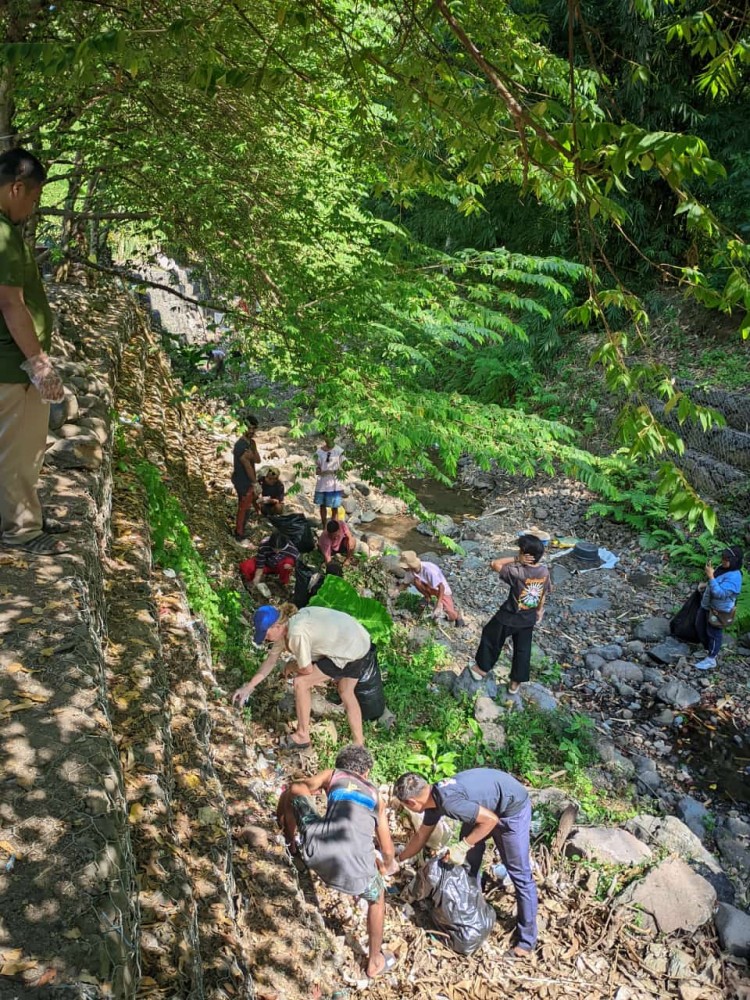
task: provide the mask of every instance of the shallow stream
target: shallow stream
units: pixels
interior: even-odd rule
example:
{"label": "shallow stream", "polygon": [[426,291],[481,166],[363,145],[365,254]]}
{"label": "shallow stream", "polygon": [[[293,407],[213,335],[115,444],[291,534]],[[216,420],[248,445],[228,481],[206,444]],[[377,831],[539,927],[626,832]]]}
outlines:
{"label": "shallow stream", "polygon": [[[405,483],[415,494],[425,508],[435,514],[449,515],[459,524],[466,516],[477,517],[483,512],[483,500],[466,488],[447,486],[432,479],[406,479]],[[381,516],[361,527],[365,530],[375,532],[396,543],[403,549],[411,549],[418,553],[429,551],[445,551],[434,538],[416,531],[419,519],[405,515]]]}

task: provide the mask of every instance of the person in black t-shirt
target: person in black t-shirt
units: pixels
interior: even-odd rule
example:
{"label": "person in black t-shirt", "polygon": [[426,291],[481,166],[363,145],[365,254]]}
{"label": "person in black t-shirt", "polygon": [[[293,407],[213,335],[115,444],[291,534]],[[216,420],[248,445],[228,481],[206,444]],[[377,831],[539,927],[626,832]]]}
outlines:
{"label": "person in black t-shirt", "polygon": [[480,681],[493,669],[507,639],[511,637],[513,645],[513,658],[508,692],[515,695],[522,683],[528,681],[530,676],[532,637],[534,625],[542,620],[546,598],[552,589],[548,567],[539,564],[544,552],[544,544],[534,535],[522,535],[518,541],[519,552],[517,556],[493,560],[490,565],[511,588],[507,599],[489,622],[484,626],[474,665],[467,668],[475,680]]}
{"label": "person in black t-shirt", "polygon": [[479,877],[487,839],[492,837],[515,888],[518,913],[516,943],[507,957],[520,958],[527,957],[536,945],[538,899],[530,863],[530,837],[531,803],[525,787],[508,773],[491,768],[477,768],[462,772],[431,785],[419,774],[409,772],[399,777],[394,786],[394,795],[406,808],[423,815],[423,824],[399,854],[399,862],[413,857],[423,849],[441,817],[446,816],[461,821],[460,843],[449,846],[450,860],[457,864],[468,864],[470,876]]}
{"label": "person in black t-shirt", "polygon": [[257,479],[255,465],[261,461],[255,440],[255,435],[258,424],[258,418],[248,413],[245,417],[245,430],[235,444],[233,450],[233,471],[231,479],[238,496],[238,506],[235,529],[235,539],[242,541],[245,537],[245,524],[247,515],[255,503]]}

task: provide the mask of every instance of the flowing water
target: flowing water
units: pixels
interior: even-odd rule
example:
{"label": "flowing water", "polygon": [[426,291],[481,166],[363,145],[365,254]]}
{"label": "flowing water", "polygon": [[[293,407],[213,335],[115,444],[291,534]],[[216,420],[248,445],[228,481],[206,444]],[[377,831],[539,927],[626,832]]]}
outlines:
{"label": "flowing water", "polygon": [[676,742],[676,748],[681,760],[687,765],[698,786],[713,797],[721,797],[737,804],[750,804],[750,734],[741,732],[731,720],[712,715],[710,711],[696,711],[687,717]]}
{"label": "flowing water", "polygon": [[[424,507],[432,513],[449,515],[458,523],[468,516],[479,516],[483,509],[483,501],[468,489],[449,487],[432,479],[408,479],[404,482],[415,494]],[[428,551],[443,551],[443,547],[434,539],[417,531],[418,519],[404,515],[381,516],[361,527],[368,532],[375,532],[396,543],[403,549],[410,549],[420,553]]]}

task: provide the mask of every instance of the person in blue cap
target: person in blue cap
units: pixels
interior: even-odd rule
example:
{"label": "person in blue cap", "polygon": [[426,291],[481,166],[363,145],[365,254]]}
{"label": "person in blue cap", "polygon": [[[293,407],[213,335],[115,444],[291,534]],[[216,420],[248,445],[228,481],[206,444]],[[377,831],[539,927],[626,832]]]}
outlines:
{"label": "person in blue cap", "polygon": [[310,744],[311,691],[313,687],[323,685],[334,679],[346,713],[355,745],[364,745],[361,710],[355,692],[359,678],[370,665],[376,654],[368,632],[355,618],[343,612],[323,607],[307,607],[298,611],[293,604],[283,604],[279,610],[269,605],[260,606],[254,614],[255,642],[259,645],[267,641],[272,644],[270,652],[253,678],[233,693],[232,703],[243,706],[257,686],[271,673],[283,652],[290,651],[297,663],[293,668],[297,731],[281,741],[286,749],[306,749]]}

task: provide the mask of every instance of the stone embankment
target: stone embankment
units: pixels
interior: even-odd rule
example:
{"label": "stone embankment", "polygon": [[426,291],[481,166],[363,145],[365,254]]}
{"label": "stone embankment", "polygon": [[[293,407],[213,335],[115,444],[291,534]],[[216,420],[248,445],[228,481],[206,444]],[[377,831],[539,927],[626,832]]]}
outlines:
{"label": "stone embankment", "polygon": [[[313,980],[323,978],[329,943],[278,843],[265,788],[253,789],[251,778],[267,768],[219,691],[204,626],[189,609],[181,579],[161,573],[152,563],[146,494],[133,465],[146,458],[184,490],[204,489],[198,449],[186,446],[190,436],[168,365],[131,296],[110,285],[98,292],[71,287],[51,290],[61,329],[53,347],[67,388],[65,402],[53,408],[41,492],[46,511],[69,524],[69,552],[52,559],[0,551],[0,745],[3,795],[0,812],[0,997],[69,996],[91,999],[109,997],[251,998],[264,986],[275,996],[310,998]],[[290,947],[288,928],[294,925],[296,940]]]}

